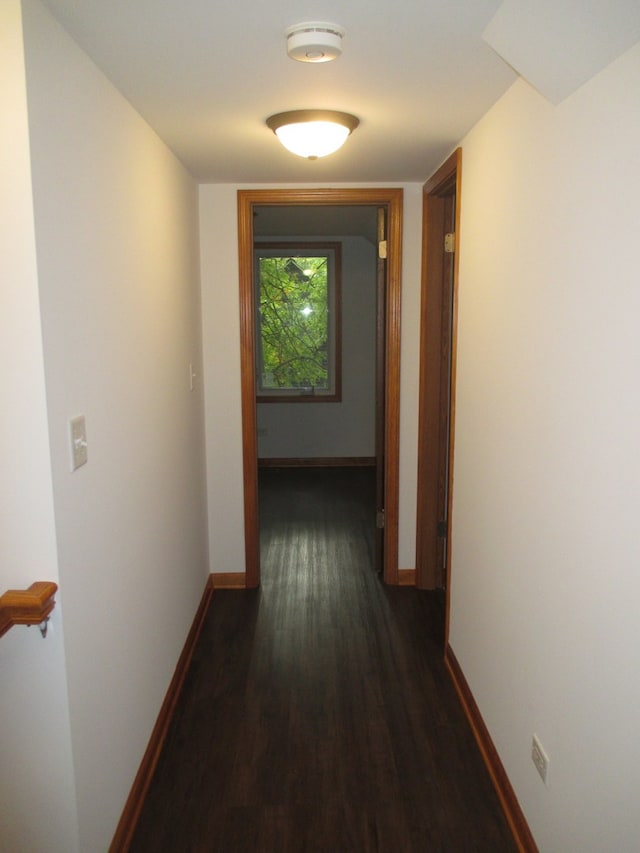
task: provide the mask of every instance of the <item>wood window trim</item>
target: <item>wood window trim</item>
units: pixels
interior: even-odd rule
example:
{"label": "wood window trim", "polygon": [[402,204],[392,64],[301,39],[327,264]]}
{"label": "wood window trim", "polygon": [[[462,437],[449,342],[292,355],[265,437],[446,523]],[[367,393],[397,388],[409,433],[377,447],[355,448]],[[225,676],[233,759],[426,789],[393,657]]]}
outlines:
{"label": "wood window trim", "polygon": [[254,251],[261,249],[280,249],[285,250],[298,249],[311,255],[316,251],[331,250],[334,254],[333,284],[334,316],[332,327],[333,343],[333,389],[332,393],[308,394],[297,394],[293,393],[279,394],[272,393],[262,394],[258,391],[256,395],[257,403],[337,403],[342,402],[342,241],[321,241],[300,239],[286,241],[254,240]]}

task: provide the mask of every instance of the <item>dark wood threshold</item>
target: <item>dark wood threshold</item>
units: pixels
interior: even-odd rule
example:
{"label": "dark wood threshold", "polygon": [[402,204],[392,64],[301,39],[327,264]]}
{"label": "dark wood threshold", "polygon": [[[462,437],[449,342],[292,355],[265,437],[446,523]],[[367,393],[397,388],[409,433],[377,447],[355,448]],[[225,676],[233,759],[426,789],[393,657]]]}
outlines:
{"label": "dark wood threshold", "polygon": [[416,569],[398,569],[398,586],[415,586],[416,582]]}
{"label": "dark wood threshold", "polygon": [[215,590],[211,574],[207,581],[201,600],[161,708],[144,755],[130,792],[112,842],[109,848],[109,853],[125,853],[129,849],[144,802],[177,705],[193,654],[198,639]]}
{"label": "dark wood threshold", "polygon": [[538,853],[538,848],[494,744],[461,668],[450,645],[447,643],[445,654],[445,664],[449,672],[460,700],[489,773],[515,841],[521,853]]}
{"label": "dark wood threshold", "polygon": [[211,583],[215,589],[246,589],[246,573],[216,573],[211,575]]}
{"label": "dark wood threshold", "polygon": [[371,467],[375,467],[376,462],[375,457],[314,457],[310,458],[258,458],[258,467]]}

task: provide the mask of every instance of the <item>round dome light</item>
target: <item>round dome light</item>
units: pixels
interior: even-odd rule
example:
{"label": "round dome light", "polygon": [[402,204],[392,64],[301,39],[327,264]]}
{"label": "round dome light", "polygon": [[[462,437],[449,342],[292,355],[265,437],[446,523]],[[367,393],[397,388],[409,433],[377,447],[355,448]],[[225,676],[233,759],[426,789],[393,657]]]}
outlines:
{"label": "round dome light", "polygon": [[295,110],[274,115],[267,119],[266,124],[276,135],[285,148],[295,154],[308,159],[315,159],[329,155],[339,149],[353,130],[358,126],[359,120],[351,114],[328,110]]}

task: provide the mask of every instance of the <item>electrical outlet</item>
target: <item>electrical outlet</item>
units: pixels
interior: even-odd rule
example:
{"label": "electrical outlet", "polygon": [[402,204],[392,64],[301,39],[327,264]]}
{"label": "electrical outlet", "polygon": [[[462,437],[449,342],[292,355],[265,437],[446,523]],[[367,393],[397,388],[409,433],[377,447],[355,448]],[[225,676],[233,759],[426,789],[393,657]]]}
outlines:
{"label": "electrical outlet", "polygon": [[532,745],[531,754],[532,760],[540,776],[545,784],[546,786],[548,782],[549,758],[536,735],[534,733],[532,740]]}

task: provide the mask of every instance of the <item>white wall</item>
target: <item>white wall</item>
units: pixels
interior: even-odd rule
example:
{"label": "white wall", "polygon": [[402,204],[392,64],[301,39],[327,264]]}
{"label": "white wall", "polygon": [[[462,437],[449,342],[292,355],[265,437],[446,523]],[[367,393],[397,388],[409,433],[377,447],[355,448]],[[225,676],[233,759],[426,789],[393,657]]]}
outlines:
{"label": "white wall", "polygon": [[[640,845],[638,709],[640,705],[639,548],[637,511],[640,504],[640,386],[637,369],[640,362],[638,248],[640,244],[640,47],[636,47],[555,108],[522,81],[517,82],[463,141],[459,332],[450,642],[468,680],[537,841],[542,851],[633,851]],[[551,759],[548,788],[542,784],[530,759],[531,733],[537,732]]]}
{"label": "white wall", "polygon": [[[64,634],[81,850],[96,851],[108,848],[208,577],[207,559],[202,386],[189,390],[188,366],[192,361],[200,375],[197,186],[163,144],[36,0],[26,0],[24,25],[37,255],[43,334],[60,583],[64,605]],[[86,416],[89,460],[85,468],[69,473],[68,418],[81,413]]]}
{"label": "white wall", "polygon": [[[241,185],[200,185],[200,227],[202,287],[203,334],[209,511],[210,567],[212,573],[245,571],[244,543],[242,451],[242,419],[241,415],[237,208],[237,190],[257,188]],[[421,184],[404,184],[404,209],[401,371],[399,564],[401,568],[413,568],[415,564],[415,525],[419,336],[421,217]],[[345,188],[358,185],[339,185]],[[265,189],[278,187],[263,185]]]}
{"label": "white wall", "polygon": [[376,253],[374,245],[363,237],[324,237],[319,239],[341,242],[342,398],[338,403],[263,403],[257,405],[258,439],[258,455],[265,458],[375,457],[375,357],[376,335]]}
{"label": "white wall", "polygon": [[[5,0],[0,6],[0,136],[3,145],[0,160],[0,282],[0,398],[2,402],[0,438],[0,595],[10,588],[21,589],[38,580],[58,581],[58,572],[50,466],[33,217],[20,0]],[[3,677],[0,692],[0,750],[2,769],[0,776],[0,849],[28,853],[47,850],[76,852],[78,847],[61,616],[61,594],[44,641],[37,628],[15,627],[0,639],[0,671]]]}

